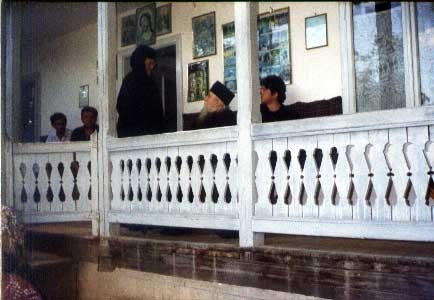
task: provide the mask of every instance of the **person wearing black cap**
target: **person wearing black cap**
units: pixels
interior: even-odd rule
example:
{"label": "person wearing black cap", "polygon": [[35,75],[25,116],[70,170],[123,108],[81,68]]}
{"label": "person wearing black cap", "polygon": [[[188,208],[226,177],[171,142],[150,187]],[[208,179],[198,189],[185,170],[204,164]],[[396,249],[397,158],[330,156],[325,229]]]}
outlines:
{"label": "person wearing black cap", "polygon": [[[263,123],[279,121],[288,120],[290,116],[289,108],[283,104],[286,98],[286,86],[283,80],[278,76],[274,75],[270,75],[262,79],[260,83],[261,87],[260,89],[261,101],[260,109]],[[291,113],[294,114],[295,112]]]}
{"label": "person wearing black cap", "polygon": [[132,71],[124,77],[118,97],[116,106],[119,117],[118,116],[117,129],[118,137],[123,137],[136,136],[148,134],[155,134],[163,132],[164,128],[162,103],[157,84],[152,76],[156,63],[156,53],[154,49],[145,45],[140,45],[134,51],[130,59],[130,63]]}
{"label": "person wearing black cap", "polygon": [[218,127],[225,126],[229,126],[236,125],[236,115],[229,107],[230,103],[234,97],[234,94],[224,85],[220,81],[216,81],[211,88],[208,93],[204,100],[204,106],[199,115],[193,127],[195,129],[202,129]]}

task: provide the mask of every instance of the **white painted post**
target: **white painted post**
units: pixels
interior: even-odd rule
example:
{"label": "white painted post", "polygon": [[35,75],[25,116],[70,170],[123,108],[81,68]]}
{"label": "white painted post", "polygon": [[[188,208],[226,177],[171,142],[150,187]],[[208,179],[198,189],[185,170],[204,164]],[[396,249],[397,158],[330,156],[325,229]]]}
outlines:
{"label": "white painted post", "polygon": [[[92,229],[92,235],[98,235],[100,231],[101,226],[100,225],[100,218],[101,214],[99,208],[100,199],[99,196],[99,182],[98,169],[100,164],[98,162],[98,135],[95,131],[91,136],[91,148],[90,152],[91,170],[91,207]],[[87,195],[81,199],[83,200],[87,200]],[[87,165],[83,165],[83,167],[87,170]],[[84,190],[85,194],[88,191]]]}
{"label": "white painted post", "polygon": [[6,3],[2,0],[1,15],[2,24],[6,25],[0,29],[3,37],[5,34],[5,39],[1,41],[1,47],[5,60],[1,62],[2,70],[6,70],[1,75],[1,134],[1,170],[8,176],[2,176],[1,189],[1,202],[11,206],[15,206],[14,196],[13,155],[12,148],[13,137],[18,136],[17,131],[19,122],[21,115],[14,113],[20,110],[18,98],[20,100],[20,80],[21,76],[20,71],[20,65],[21,61],[20,57],[21,49],[20,45],[21,41],[21,3]]}
{"label": "white painted post", "polygon": [[98,177],[99,199],[100,225],[100,234],[103,236],[109,236],[109,227],[107,215],[110,208],[109,187],[110,182],[109,165],[109,160],[107,148],[107,135],[114,134],[116,110],[115,111],[116,90],[116,3],[106,2],[98,2],[98,87],[99,111],[99,125],[100,125],[98,137]]}
{"label": "white painted post", "polygon": [[238,170],[240,211],[239,215],[240,219],[240,247],[251,247],[263,243],[263,234],[254,233],[252,230],[252,220],[255,200],[254,189],[253,148],[251,125],[254,122],[260,122],[259,97],[259,79],[258,56],[257,29],[257,17],[259,9],[259,3],[238,2],[234,3],[235,17],[236,64],[237,72],[238,100],[238,126],[239,130],[238,137],[238,156],[239,166]]}

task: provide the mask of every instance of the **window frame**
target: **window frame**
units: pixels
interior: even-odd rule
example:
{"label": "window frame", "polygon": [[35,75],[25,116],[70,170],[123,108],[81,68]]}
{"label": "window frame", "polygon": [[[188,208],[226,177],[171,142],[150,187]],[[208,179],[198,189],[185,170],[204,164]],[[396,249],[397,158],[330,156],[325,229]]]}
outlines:
{"label": "window frame", "polygon": [[[404,109],[422,107],[420,92],[420,74],[417,34],[416,11],[415,2],[400,2],[402,11],[403,42],[404,52],[405,86],[406,106],[398,109]],[[343,114],[349,114],[358,113],[356,107],[356,81],[355,74],[353,22],[352,8],[353,2],[339,2],[339,21],[341,58]]]}

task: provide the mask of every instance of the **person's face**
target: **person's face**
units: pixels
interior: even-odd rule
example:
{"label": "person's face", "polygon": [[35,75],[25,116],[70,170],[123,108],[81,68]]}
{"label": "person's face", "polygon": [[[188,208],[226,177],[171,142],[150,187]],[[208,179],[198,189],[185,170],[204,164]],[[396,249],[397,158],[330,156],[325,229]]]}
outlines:
{"label": "person's face", "polygon": [[278,94],[276,93],[272,93],[272,91],[262,86],[261,85],[260,91],[261,99],[262,103],[267,104],[274,103],[272,102],[277,101],[277,98]]}
{"label": "person's face", "polygon": [[144,31],[148,31],[150,26],[150,22],[146,16],[144,14],[140,19],[140,25],[141,27]]}
{"label": "person's face", "polygon": [[81,117],[82,122],[85,128],[91,128],[95,127],[97,117],[91,112],[84,112]]}
{"label": "person's face", "polygon": [[204,104],[210,111],[216,110],[223,107],[224,105],[224,104],[213,92],[209,91],[207,96],[206,96],[204,100]]}
{"label": "person's face", "polygon": [[156,65],[156,61],[153,59],[149,58],[145,58],[144,65],[145,63],[145,69],[148,76],[151,76],[153,71],[154,70]]}
{"label": "person's face", "polygon": [[65,132],[66,128],[66,120],[62,119],[57,119],[52,125],[55,130],[56,130],[56,134],[59,136],[63,136]]}

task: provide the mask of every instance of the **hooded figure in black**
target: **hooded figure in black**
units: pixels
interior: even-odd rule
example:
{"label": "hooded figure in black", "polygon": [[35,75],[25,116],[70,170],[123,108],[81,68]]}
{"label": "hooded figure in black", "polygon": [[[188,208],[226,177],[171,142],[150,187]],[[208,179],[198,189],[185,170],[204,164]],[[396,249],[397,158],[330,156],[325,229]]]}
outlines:
{"label": "hooded figure in black", "polygon": [[136,48],[131,57],[130,64],[133,70],[124,77],[117,101],[117,111],[119,115],[117,126],[118,137],[126,137],[162,133],[164,128],[162,104],[157,85],[152,75],[153,68],[155,67],[155,50],[145,45],[141,45]]}

